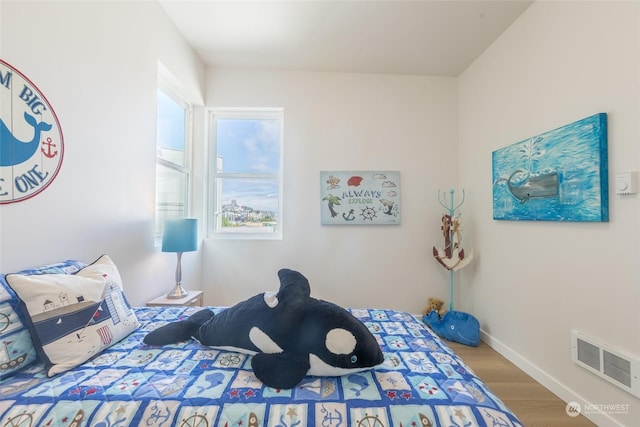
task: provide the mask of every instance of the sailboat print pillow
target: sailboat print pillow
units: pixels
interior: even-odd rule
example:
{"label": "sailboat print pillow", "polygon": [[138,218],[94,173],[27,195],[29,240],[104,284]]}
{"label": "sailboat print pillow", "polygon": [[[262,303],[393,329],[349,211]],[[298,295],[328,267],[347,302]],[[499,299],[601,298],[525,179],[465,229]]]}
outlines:
{"label": "sailboat print pillow", "polygon": [[123,292],[121,278],[116,266],[106,254],[98,260],[74,274],[55,274],[33,275],[9,274],[5,279],[25,305],[31,325],[32,338],[50,377],[79,365],[124,338],[139,327],[139,323]]}

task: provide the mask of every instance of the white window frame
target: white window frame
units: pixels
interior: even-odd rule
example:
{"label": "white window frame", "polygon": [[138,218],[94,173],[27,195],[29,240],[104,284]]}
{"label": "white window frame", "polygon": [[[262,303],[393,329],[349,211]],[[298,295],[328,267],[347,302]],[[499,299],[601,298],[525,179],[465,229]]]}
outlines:
{"label": "white window frame", "polygon": [[[282,240],[283,236],[284,217],[283,194],[283,172],[284,166],[283,162],[284,140],[284,116],[282,108],[212,108],[207,110],[208,142],[208,179],[207,192],[208,196],[207,211],[207,235],[211,238],[219,238],[245,240],[249,239],[260,240]],[[219,170],[218,161],[216,135],[217,131],[216,118],[227,119],[278,119],[280,123],[279,172],[270,174],[246,173],[224,173]],[[243,233],[221,231],[222,211],[222,193],[219,180],[224,178],[255,179],[278,179],[278,222],[276,231],[272,233],[258,232],[241,232]]]}
{"label": "white window frame", "polygon": [[[192,151],[193,129],[193,106],[181,96],[174,86],[169,83],[167,79],[160,74],[158,78],[157,90],[161,90],[168,96],[185,109],[184,150],[184,166],[161,158],[156,151],[156,169],[160,165],[168,168],[180,174],[184,174],[186,182],[186,190],[184,204],[184,213],[183,218],[189,217],[191,212],[192,196]],[[162,235],[162,220],[159,219],[157,200],[154,207],[155,217],[155,227],[154,234],[157,245]],[[157,196],[157,190],[158,182],[156,182],[156,198]]]}

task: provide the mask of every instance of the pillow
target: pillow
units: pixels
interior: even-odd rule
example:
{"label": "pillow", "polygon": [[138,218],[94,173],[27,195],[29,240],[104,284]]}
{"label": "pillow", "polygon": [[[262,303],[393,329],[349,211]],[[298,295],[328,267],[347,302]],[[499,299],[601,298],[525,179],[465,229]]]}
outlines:
{"label": "pillow", "polygon": [[48,377],[63,372],[83,363],[106,348],[116,343],[138,328],[140,324],[126,299],[122,289],[121,279],[116,266],[108,256],[104,255],[98,260],[74,274],[50,274],[34,275],[12,274],[6,276],[6,280],[26,307],[33,339],[37,350],[44,361]]}
{"label": "pillow", "polygon": [[[3,273],[0,277],[0,379],[7,377],[15,372],[32,364],[38,358],[33,345],[31,335],[27,326],[28,319],[21,307],[21,302],[5,280],[5,276]],[[20,271],[21,274],[74,273],[87,264],[76,261],[69,260],[64,262],[45,266],[34,269]]]}

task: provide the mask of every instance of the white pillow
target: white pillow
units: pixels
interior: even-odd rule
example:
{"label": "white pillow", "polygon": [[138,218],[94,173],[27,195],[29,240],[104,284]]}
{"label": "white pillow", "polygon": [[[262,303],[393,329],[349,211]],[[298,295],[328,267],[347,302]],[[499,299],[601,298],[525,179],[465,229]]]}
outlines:
{"label": "white pillow", "polygon": [[10,274],[5,277],[7,282],[26,306],[33,340],[39,353],[45,362],[48,376],[52,376],[70,369],[81,364],[106,348],[116,343],[137,329],[140,325],[123,292],[121,278],[116,266],[106,254],[96,261],[74,274],[52,274],[32,275]]}

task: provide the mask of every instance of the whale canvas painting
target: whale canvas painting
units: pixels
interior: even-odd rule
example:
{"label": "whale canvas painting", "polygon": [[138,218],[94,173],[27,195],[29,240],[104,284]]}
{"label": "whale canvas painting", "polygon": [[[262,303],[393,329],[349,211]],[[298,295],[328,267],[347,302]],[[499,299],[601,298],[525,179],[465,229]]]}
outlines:
{"label": "whale canvas painting", "polygon": [[592,222],[608,222],[607,118],[606,113],[599,113],[497,150],[492,153],[493,207],[493,219],[498,220],[526,220]]}

